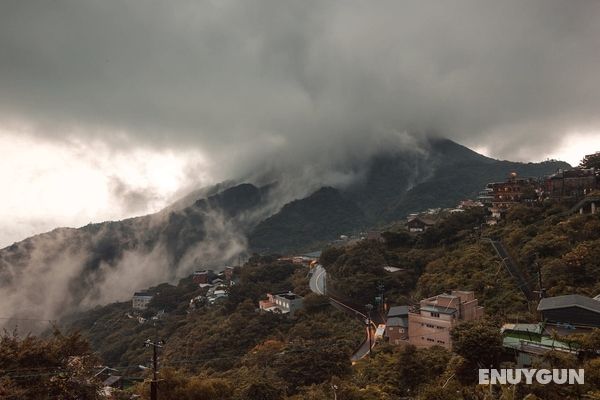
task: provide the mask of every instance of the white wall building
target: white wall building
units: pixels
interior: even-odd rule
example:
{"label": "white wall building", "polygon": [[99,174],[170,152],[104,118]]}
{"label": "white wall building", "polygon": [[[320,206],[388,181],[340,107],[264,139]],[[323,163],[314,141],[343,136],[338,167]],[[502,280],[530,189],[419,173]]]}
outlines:
{"label": "white wall building", "polygon": [[149,304],[153,297],[153,295],[145,292],[136,292],[133,297],[132,300],[132,305],[133,309],[143,310],[147,308]]}

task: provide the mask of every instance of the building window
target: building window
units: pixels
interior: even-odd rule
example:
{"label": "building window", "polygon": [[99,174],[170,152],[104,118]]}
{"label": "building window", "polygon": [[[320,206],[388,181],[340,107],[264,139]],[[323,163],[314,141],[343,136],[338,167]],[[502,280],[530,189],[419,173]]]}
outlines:
{"label": "building window", "polygon": [[439,318],[440,314],[436,312],[431,312],[431,317],[435,317]]}
{"label": "building window", "polygon": [[427,341],[432,342],[436,341],[435,340],[431,338],[427,338]]}
{"label": "building window", "polygon": [[441,344],[445,344],[445,342],[440,340],[438,340],[437,343]]}

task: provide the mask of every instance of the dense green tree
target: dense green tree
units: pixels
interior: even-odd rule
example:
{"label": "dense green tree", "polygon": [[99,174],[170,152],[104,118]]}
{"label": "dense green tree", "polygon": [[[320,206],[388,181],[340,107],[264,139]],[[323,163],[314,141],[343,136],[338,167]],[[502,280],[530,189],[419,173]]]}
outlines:
{"label": "dense green tree", "polygon": [[0,398],[7,399],[31,400],[44,399],[79,399],[83,400],[100,399],[100,382],[94,377],[99,360],[96,354],[92,352],[88,343],[78,334],[64,335],[56,330],[50,338],[44,339],[32,336],[19,337],[16,333],[11,334],[5,333],[0,337]]}
{"label": "dense green tree", "polygon": [[580,163],[579,167],[584,168],[593,168],[600,169],[600,152],[595,152],[597,153],[590,154],[585,156]]}
{"label": "dense green tree", "polygon": [[284,389],[279,385],[270,380],[263,378],[258,378],[244,385],[239,396],[240,400],[277,400],[282,399],[285,393]]}
{"label": "dense green tree", "polygon": [[273,363],[273,367],[280,378],[287,383],[289,393],[296,393],[300,387],[323,382],[328,380],[334,376],[347,376],[351,371],[351,366],[348,349],[340,348],[338,344],[334,342],[320,341],[311,341],[313,342],[291,343],[287,345],[282,353],[278,354]]}
{"label": "dense green tree", "polygon": [[479,365],[484,367],[497,366],[499,362],[502,349],[502,338],[499,328],[495,323],[488,319],[481,319],[477,320],[464,322],[458,325],[451,330],[451,335],[453,350],[465,359],[465,363],[460,370],[460,378],[465,382],[474,381],[477,377],[477,369]]}

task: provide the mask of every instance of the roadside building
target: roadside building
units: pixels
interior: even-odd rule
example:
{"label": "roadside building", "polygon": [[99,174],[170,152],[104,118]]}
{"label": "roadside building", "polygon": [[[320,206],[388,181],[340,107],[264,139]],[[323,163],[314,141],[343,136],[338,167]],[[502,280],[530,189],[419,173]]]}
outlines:
{"label": "roadside building", "polygon": [[385,336],[387,337],[390,344],[399,345],[407,342],[409,335],[409,324],[408,320],[409,308],[408,306],[395,306],[390,308],[387,315]]}
{"label": "roadside building", "polygon": [[583,328],[600,328],[600,302],[591,298],[576,294],[568,295],[545,298],[541,299],[538,305],[537,309],[541,314],[544,320],[552,324],[560,324]]}
{"label": "roadside building", "polygon": [[148,306],[153,297],[153,295],[149,293],[145,292],[135,292],[132,299],[132,307],[133,309],[142,310],[146,309]]}
{"label": "roadside building", "polygon": [[479,306],[474,291],[464,291],[454,290],[449,294],[442,294],[429,298],[420,301],[419,305],[409,311],[408,315],[409,337],[409,343],[419,347],[430,347],[436,345],[451,349],[450,331],[458,322],[474,320],[483,316],[484,311],[483,307]]}
{"label": "roadside building", "polygon": [[295,312],[303,307],[303,297],[296,295],[290,291],[285,293],[273,294],[267,294],[267,300],[261,300],[259,303],[259,308],[264,311],[286,314],[293,316]]}

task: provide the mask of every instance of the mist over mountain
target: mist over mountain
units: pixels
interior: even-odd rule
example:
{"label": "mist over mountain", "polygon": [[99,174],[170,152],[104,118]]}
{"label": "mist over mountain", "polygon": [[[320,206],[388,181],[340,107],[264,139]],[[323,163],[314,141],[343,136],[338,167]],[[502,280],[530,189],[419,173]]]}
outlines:
{"label": "mist over mountain", "polygon": [[[503,181],[512,171],[522,176],[538,177],[550,174],[561,168],[571,168],[568,163],[557,161],[548,161],[540,163],[523,163],[497,160],[481,155],[448,139],[431,139],[416,151],[406,150],[402,152],[386,153],[374,157],[365,165],[363,178],[344,188],[328,188],[326,197],[319,191],[310,196],[287,205],[278,213],[263,221],[249,235],[251,248],[260,251],[290,251],[296,249],[309,249],[336,238],[341,233],[348,233],[403,218],[410,213],[430,208],[455,206],[462,199],[473,198],[491,181]],[[308,228],[318,223],[322,224],[318,229]],[[342,200],[336,202],[329,200],[334,196]]]}
{"label": "mist over mountain", "polygon": [[61,228],[29,238],[0,250],[0,315],[23,318],[56,319],[73,310],[126,299],[136,290],[161,282],[172,281],[201,267],[219,267],[235,261],[239,255],[254,252],[282,252],[313,249],[343,234],[402,218],[408,213],[432,207],[452,206],[462,199],[475,196],[487,182],[504,179],[511,171],[526,176],[541,176],[570,166],[564,162],[520,163],[490,159],[449,140],[434,139],[417,146],[378,154],[367,161],[344,165],[343,170],[321,171],[312,177],[304,173],[296,178],[288,172],[279,176],[273,170],[253,182],[236,183],[232,181],[194,192],[172,206],[156,214],[119,221],[91,224],[77,229]]}

